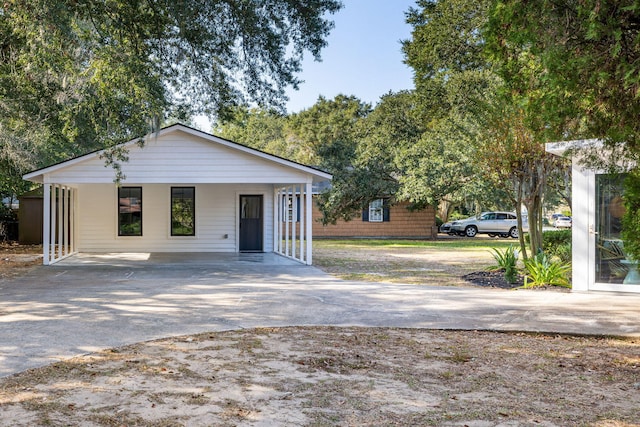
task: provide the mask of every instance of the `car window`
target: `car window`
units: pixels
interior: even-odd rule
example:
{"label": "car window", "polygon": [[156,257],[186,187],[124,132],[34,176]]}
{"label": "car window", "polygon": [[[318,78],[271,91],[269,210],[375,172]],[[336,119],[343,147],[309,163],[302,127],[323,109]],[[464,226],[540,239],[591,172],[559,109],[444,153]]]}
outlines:
{"label": "car window", "polygon": [[516,215],[512,214],[507,214],[507,219],[516,219]]}
{"label": "car window", "polygon": [[494,220],[495,218],[495,213],[488,213],[480,217],[484,220]]}
{"label": "car window", "polygon": [[508,215],[504,213],[497,213],[497,219],[499,220],[503,220],[508,219]]}

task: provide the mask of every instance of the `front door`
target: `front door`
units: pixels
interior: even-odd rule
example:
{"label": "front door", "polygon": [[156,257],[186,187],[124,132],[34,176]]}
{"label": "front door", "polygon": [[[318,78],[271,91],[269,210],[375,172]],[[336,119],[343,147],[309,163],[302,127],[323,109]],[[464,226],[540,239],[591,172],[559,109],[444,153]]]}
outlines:
{"label": "front door", "polygon": [[239,242],[239,250],[242,252],[261,252],[264,250],[263,245],[263,195],[241,195],[240,200]]}

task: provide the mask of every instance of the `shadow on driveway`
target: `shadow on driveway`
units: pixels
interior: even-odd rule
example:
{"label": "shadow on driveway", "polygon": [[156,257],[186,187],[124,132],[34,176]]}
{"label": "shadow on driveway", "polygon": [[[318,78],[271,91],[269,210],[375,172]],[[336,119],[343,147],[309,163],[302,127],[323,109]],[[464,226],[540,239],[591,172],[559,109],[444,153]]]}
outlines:
{"label": "shadow on driveway", "polygon": [[579,294],[550,291],[511,291],[478,288],[444,287],[351,282],[336,279],[315,268],[271,254],[192,255],[186,260],[166,254],[151,254],[145,259],[76,256],[49,267],[36,267],[20,278],[0,282],[0,377],[73,356],[111,347],[170,336],[255,327],[304,325],[379,326],[416,328],[553,332],[581,334],[640,336],[640,295]]}

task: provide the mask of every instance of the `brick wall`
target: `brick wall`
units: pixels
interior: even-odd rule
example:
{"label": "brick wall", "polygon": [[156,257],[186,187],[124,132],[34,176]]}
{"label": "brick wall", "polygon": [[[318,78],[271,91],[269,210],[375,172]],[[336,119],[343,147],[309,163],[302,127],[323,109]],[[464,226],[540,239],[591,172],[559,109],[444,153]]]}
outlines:
{"label": "brick wall", "polygon": [[405,202],[390,207],[390,222],[364,222],[359,214],[350,221],[338,221],[336,225],[323,226],[319,220],[322,216],[315,203],[313,210],[313,237],[393,237],[416,238],[435,238],[434,232],[435,222],[435,210],[431,207],[418,211],[409,211]]}

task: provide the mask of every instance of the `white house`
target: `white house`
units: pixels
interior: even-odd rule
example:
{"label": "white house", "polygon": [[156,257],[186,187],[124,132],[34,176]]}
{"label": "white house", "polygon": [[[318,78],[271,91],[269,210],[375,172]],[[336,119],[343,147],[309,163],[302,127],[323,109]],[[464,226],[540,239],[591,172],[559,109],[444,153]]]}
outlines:
{"label": "white house", "polygon": [[621,218],[624,212],[622,196],[624,174],[612,174],[604,170],[597,170],[586,166],[582,160],[581,149],[594,148],[603,155],[603,146],[599,140],[581,140],[546,144],[546,151],[558,155],[565,155],[570,151],[572,160],[572,287],[573,291],[604,291],[640,293],[640,282],[637,272],[637,264],[628,260],[625,255],[623,242],[621,238]]}
{"label": "white house", "polygon": [[[253,149],[177,123],[146,137],[144,146],[140,147],[136,140],[123,144],[128,150],[128,161],[121,164],[125,178],[116,186],[114,170],[105,164],[101,150],[26,174],[23,178],[44,185],[43,242],[44,264],[48,265],[78,252],[274,252],[307,264],[312,264],[312,184],[332,179],[331,174]],[[300,196],[300,203],[289,203],[295,193]],[[291,223],[291,217],[300,219],[297,225]]]}

